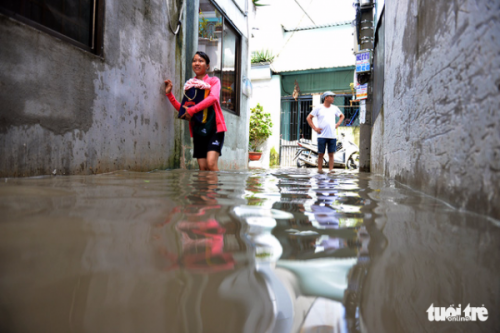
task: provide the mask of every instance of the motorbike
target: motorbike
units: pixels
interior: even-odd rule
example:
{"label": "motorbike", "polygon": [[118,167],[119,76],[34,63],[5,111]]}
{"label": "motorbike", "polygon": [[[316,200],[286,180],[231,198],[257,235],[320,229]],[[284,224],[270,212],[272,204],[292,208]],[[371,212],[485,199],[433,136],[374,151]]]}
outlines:
{"label": "motorbike", "polygon": [[[359,169],[359,147],[351,141],[346,139],[344,133],[341,133],[341,139],[337,141],[336,149],[334,155],[334,167],[337,166],[344,167],[348,169]],[[294,158],[297,162],[297,167],[301,168],[309,166],[318,167],[318,149],[317,144],[314,144],[309,141],[301,138],[298,143],[299,147]],[[329,160],[329,156],[326,151],[323,158],[323,167],[328,167]]]}

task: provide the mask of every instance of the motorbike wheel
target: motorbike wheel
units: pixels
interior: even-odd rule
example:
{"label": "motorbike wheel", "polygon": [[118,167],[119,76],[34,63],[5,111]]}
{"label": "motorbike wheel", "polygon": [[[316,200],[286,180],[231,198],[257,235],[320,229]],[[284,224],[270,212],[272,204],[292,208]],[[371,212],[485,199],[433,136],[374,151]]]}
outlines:
{"label": "motorbike wheel", "polygon": [[300,168],[304,168],[306,167],[306,163],[303,161],[299,159],[297,159],[297,167]]}
{"label": "motorbike wheel", "polygon": [[359,167],[359,153],[353,153],[349,158],[347,162],[347,168],[352,170],[360,168]]}

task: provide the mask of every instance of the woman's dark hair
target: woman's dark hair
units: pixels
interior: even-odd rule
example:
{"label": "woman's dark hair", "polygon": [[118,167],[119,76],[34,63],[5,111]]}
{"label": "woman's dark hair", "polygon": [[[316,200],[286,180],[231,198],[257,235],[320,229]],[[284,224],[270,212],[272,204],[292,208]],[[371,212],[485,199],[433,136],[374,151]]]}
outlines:
{"label": "woman's dark hair", "polygon": [[[205,52],[199,51],[198,50],[195,54],[195,55],[199,55],[200,57],[204,59],[208,67],[210,63],[210,61],[209,57]],[[194,55],[193,58],[194,60]]]}

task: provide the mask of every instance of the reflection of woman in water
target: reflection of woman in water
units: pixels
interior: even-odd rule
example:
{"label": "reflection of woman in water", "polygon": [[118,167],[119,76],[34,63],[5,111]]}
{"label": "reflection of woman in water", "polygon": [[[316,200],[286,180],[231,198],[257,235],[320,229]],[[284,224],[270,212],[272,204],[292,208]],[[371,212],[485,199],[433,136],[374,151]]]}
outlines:
{"label": "reflection of woman in water", "polygon": [[[190,132],[194,146],[193,157],[197,159],[200,170],[205,170],[218,171],[218,159],[221,154],[225,133],[227,130],[223,114],[220,105],[219,99],[221,86],[220,81],[217,77],[209,77],[207,74],[210,62],[208,55],[203,52],[199,51],[194,55],[192,62],[192,67],[196,77],[187,81],[184,87],[183,111],[181,105],[172,93],[172,82],[169,80],[165,80],[166,88],[165,92],[171,103],[177,111],[184,112],[181,118],[189,121]],[[201,94],[196,98],[198,92],[205,91],[204,96]],[[194,99],[198,101],[195,105]]]}

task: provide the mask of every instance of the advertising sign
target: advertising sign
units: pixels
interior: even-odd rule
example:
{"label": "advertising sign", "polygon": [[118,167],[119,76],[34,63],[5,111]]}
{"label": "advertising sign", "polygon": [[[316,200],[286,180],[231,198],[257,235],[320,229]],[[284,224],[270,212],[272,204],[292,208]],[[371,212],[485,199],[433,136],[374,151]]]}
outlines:
{"label": "advertising sign", "polygon": [[356,86],[356,99],[360,100],[361,99],[367,99],[368,87],[368,83],[365,84]]}
{"label": "advertising sign", "polygon": [[371,61],[371,52],[369,51],[365,51],[356,54],[356,73],[361,73],[370,72],[371,70],[370,59]]}

